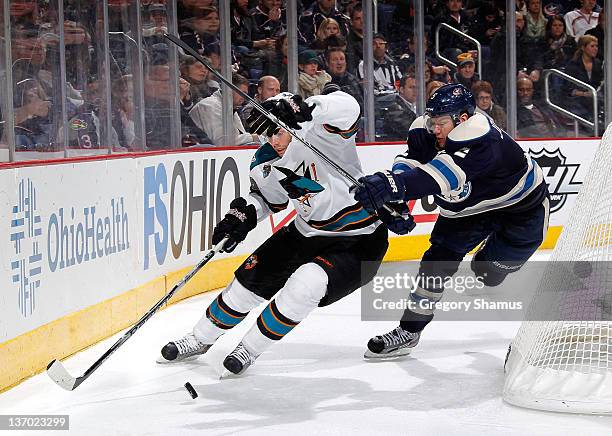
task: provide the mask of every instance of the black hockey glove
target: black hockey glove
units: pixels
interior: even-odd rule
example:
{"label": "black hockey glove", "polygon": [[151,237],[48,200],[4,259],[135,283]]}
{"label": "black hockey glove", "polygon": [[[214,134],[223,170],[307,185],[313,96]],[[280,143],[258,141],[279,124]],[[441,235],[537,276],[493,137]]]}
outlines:
{"label": "black hockey glove", "polygon": [[[295,130],[301,129],[300,122],[312,121],[312,112],[315,106],[306,104],[298,94],[287,98],[272,98],[262,103],[262,107],[274,115],[289,127]],[[264,134],[269,137],[275,134],[280,128],[277,124],[272,121],[255,108],[251,113],[247,119],[248,131],[253,134]]]}
{"label": "black hockey glove", "polygon": [[230,209],[225,216],[215,227],[213,231],[212,241],[213,245],[217,244],[226,236],[230,237],[223,247],[223,251],[230,252],[234,250],[238,244],[244,240],[249,232],[257,226],[257,215],[254,205],[248,205],[244,198],[239,197],[230,202]]}
{"label": "black hockey glove", "polygon": [[364,185],[355,187],[354,196],[355,200],[359,201],[370,214],[377,214],[377,211],[381,209],[385,203],[401,201],[404,201],[405,188],[400,177],[392,172],[389,171],[384,173],[378,172],[368,176],[362,177],[358,180]]}
{"label": "black hockey glove", "polygon": [[393,216],[390,212],[383,208],[379,209],[377,213],[380,220],[387,225],[388,229],[394,233],[400,235],[404,235],[412,231],[416,225],[413,217],[410,213],[409,209],[406,203],[402,201],[403,202],[386,203],[385,205],[389,207],[399,214],[401,216]]}

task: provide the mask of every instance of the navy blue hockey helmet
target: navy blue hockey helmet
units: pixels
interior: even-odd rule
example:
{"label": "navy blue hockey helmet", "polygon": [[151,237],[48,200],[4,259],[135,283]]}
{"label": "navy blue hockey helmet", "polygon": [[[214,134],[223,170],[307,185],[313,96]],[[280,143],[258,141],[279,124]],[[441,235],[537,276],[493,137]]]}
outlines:
{"label": "navy blue hockey helmet", "polygon": [[466,87],[461,84],[448,84],[437,89],[427,101],[425,110],[425,114],[431,117],[435,117],[445,115],[451,116],[456,126],[459,122],[459,116],[463,113],[467,113],[470,117],[474,114],[476,106],[475,100],[472,93]]}

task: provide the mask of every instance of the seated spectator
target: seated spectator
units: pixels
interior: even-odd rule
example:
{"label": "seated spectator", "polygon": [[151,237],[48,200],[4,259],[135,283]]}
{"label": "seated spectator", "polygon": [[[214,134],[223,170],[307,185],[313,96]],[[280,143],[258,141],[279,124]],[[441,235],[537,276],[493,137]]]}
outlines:
{"label": "seated spectator", "polygon": [[332,18],[324,18],[321,22],[317,31],[315,40],[310,44],[310,48],[319,52],[323,52],[326,48],[326,41],[328,37],[333,36],[340,34],[340,29],[337,21]]}
{"label": "seated spectator", "polygon": [[543,13],[542,9],[541,0],[527,0],[527,13],[525,17],[526,18],[525,35],[530,38],[539,39],[543,39],[545,35],[547,20]]}
{"label": "seated spectator", "polygon": [[439,81],[431,80],[433,81],[428,82],[426,86],[426,96],[428,100],[431,96],[432,96],[435,91],[446,84],[446,83]]}
{"label": "seated spectator", "polygon": [[284,12],[281,8],[282,4],[281,0],[259,0],[258,6],[250,10],[250,14],[253,18],[256,24],[257,28],[259,34],[268,39],[276,39],[285,31],[284,20],[285,22]]}
{"label": "seated spectator", "polygon": [[348,72],[345,52],[339,48],[331,48],[326,53],[327,70],[331,77],[331,83],[337,84],[341,90],[353,96],[359,103],[363,109],[363,90],[356,76]]}
{"label": "seated spectator", "polygon": [[135,134],[134,110],[133,95],[133,80],[131,75],[124,75],[113,81],[111,89],[111,102],[112,124],[113,128],[117,134],[120,146],[129,150],[134,150]]}
{"label": "seated spectator", "polygon": [[599,13],[593,11],[596,5],[596,0],[580,0],[581,4],[580,8],[566,13],[564,17],[568,34],[578,42],[579,37],[583,36],[587,30],[597,26]]}
{"label": "seated spectator", "polygon": [[201,54],[205,54],[206,47],[212,44],[219,44],[219,36],[220,22],[217,8],[213,7],[199,9],[199,15],[187,18],[180,22],[178,31],[181,40],[182,40]]}
{"label": "seated spectator", "polygon": [[528,76],[522,76],[517,79],[517,92],[518,96],[517,107],[517,131],[518,137],[524,138],[553,137],[558,136],[556,131],[558,126],[552,113],[533,101],[534,87],[533,81]]}
{"label": "seated spectator", "polygon": [[263,75],[270,75],[275,77],[279,80],[281,92],[287,91],[288,83],[288,74],[287,69],[288,61],[287,57],[288,51],[288,45],[287,34],[282,34],[276,42],[276,50],[272,56],[266,59],[265,59],[263,67]]}
{"label": "seated spectator", "polygon": [[[542,54],[546,51],[544,40],[530,38],[524,35],[525,19],[521,13],[516,12],[516,57],[517,69],[516,73],[530,78],[532,82],[539,83],[541,72],[543,68],[543,58]],[[490,77],[494,89],[496,89],[500,103],[505,102],[506,78],[506,32],[503,28],[496,36],[491,43],[491,56],[490,61],[486,66],[486,77]]]}
{"label": "seated spectator", "polygon": [[417,96],[416,79],[412,76],[405,75],[401,78],[399,92],[394,101],[387,109],[384,118],[383,130],[388,139],[393,139],[404,140],[407,138],[409,129],[412,123],[416,118],[416,100]]}
{"label": "seated spectator", "polygon": [[468,89],[471,89],[474,84],[480,80],[479,76],[475,73],[475,69],[476,65],[471,53],[461,53],[457,58],[457,70],[454,74],[452,80],[453,83],[459,83],[463,85]]}
{"label": "seated spectator", "polygon": [[15,142],[16,150],[31,151],[52,151],[56,144],[52,144],[54,138],[53,119],[53,107],[37,80],[31,78],[18,81],[14,87],[13,104],[14,110]]}
{"label": "seated spectator", "polygon": [[148,21],[143,23],[143,41],[145,46],[151,46],[158,43],[165,43],[164,34],[168,33],[167,17],[167,13],[165,4],[159,3],[153,3],[148,7],[149,19]]}
{"label": "seated spectator", "polygon": [[602,63],[604,62],[605,46],[605,27],[606,25],[605,10],[606,9],[602,8],[599,13],[598,23],[597,26],[586,31],[585,35],[590,35],[596,37],[598,40],[599,48],[597,57]]}
{"label": "seated spectator", "polygon": [[483,57],[489,58],[490,53],[489,47],[492,40],[498,33],[504,24],[503,13],[496,5],[493,1],[484,1],[477,10],[469,25],[469,35],[475,38],[481,43],[483,50]]}
{"label": "seated spectator", "polygon": [[[276,77],[272,76],[263,76],[258,80],[257,92],[254,98],[258,103],[263,103],[268,99],[277,95],[280,93],[280,83]],[[246,121],[254,108],[253,104],[250,102],[245,105],[240,113],[241,119],[243,121],[243,125],[246,125],[245,121]]]}
{"label": "seated spectator", "polygon": [[329,82],[331,78],[329,74],[322,70],[318,70],[319,64],[317,53],[311,50],[305,50],[299,54],[298,63],[299,70],[300,70],[298,78],[298,94],[305,98],[320,94],[325,84]]}
{"label": "seated spectator", "polygon": [[[432,22],[430,40],[435,42],[435,37],[436,31],[440,24],[444,23],[466,34],[469,32],[469,20],[467,15],[463,8],[464,4],[463,0],[446,0],[444,11]],[[444,56],[450,59],[455,59],[458,54],[465,52],[474,48],[472,43],[465,39],[447,30],[441,30],[439,36],[439,42],[440,50]]]}
{"label": "seated spectator", "polygon": [[476,101],[476,111],[485,115],[495,122],[502,130],[506,130],[507,124],[506,125],[507,120],[506,113],[502,107],[494,103],[493,96],[493,89],[491,84],[487,81],[479,81],[474,84],[472,88],[472,92]]}
{"label": "seated spectator", "polygon": [[[221,90],[217,90],[212,96],[203,99],[192,108],[189,114],[196,126],[203,130],[212,141],[214,145],[242,145],[260,141],[258,136],[247,133],[236,110],[244,103],[244,98],[236,92],[232,92],[234,113],[233,118],[233,122],[235,138],[229,140],[223,136],[222,113],[222,101]],[[244,92],[248,92],[249,82],[245,77],[238,74],[232,74],[232,83]]]}
{"label": "seated spectator", "polygon": [[271,38],[265,38],[259,31],[258,26],[249,12],[248,5],[248,0],[231,0],[230,6],[231,12],[231,35],[232,45],[236,46],[241,54],[254,50],[274,50],[275,46],[275,40]]}
{"label": "seated spectator", "polygon": [[187,81],[190,85],[190,92],[192,104],[195,104],[203,98],[210,97],[219,87],[217,82],[209,79],[210,73],[206,67],[191,56],[184,56],[180,62],[180,71],[181,77]]}
{"label": "seated spectator", "polygon": [[[401,78],[401,73],[396,63],[391,57],[387,55],[387,42],[385,37],[381,34],[375,34],[373,38],[374,76],[373,74],[374,86],[374,95],[386,94],[396,92],[396,84]],[[359,62],[358,71],[358,77],[361,81],[368,80],[364,76],[363,60]]]}
{"label": "seated spectator", "polygon": [[217,0],[177,0],[177,12],[178,22],[190,18],[200,16],[204,13],[205,10],[211,7],[216,7]]}
{"label": "seated spectator", "polygon": [[358,4],[352,8],[350,15],[350,26],[348,34],[346,38],[347,40],[347,49],[346,51],[347,67],[351,74],[355,72],[359,63],[363,58],[363,13],[361,4]]}
{"label": "seated spectator", "polygon": [[[604,77],[602,63],[597,57],[598,51],[598,42],[596,37],[589,35],[584,35],[579,38],[576,52],[573,58],[568,64],[566,68],[566,73],[581,81],[590,85],[597,90],[603,82]],[[566,82],[569,95],[573,100],[572,109],[584,118],[593,118],[593,97],[591,92],[582,87]]]}
{"label": "seated spectator", "polygon": [[346,38],[339,34],[337,35],[332,35],[325,39],[325,50],[318,55],[319,61],[320,66],[327,70],[328,69],[326,55],[327,51],[333,49],[339,49],[343,51],[346,56],[347,45]]}
{"label": "seated spectator", "polygon": [[340,12],[335,5],[335,0],[316,0],[312,5],[301,14],[298,20],[298,27],[300,40],[303,45],[307,46],[316,38],[316,34],[322,21],[327,18],[333,18],[339,25],[341,33],[345,36],[348,34],[349,26],[349,18]]}
{"label": "seated spectator", "polygon": [[565,67],[574,54],[576,47],[575,41],[566,32],[565,22],[563,17],[557,15],[550,18],[547,23],[545,40],[547,48],[544,54],[543,68],[552,69],[561,69]]}

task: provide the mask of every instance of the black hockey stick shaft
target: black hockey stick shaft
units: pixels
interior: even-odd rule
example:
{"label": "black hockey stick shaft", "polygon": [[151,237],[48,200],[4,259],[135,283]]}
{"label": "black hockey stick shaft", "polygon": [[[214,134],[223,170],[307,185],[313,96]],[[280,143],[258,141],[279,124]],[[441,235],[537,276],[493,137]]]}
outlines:
{"label": "black hockey stick shaft", "polygon": [[322,152],[295,133],[296,132],[264,108],[259,103],[221,74],[211,65],[195,50],[177,37],[171,34],[164,34],[165,37],[188,53],[201,63],[213,74],[220,80],[246,100],[250,102],[254,107],[270,120],[288,132],[294,138],[299,141],[308,148],[320,158],[335,169],[339,173],[346,178],[352,183],[360,187],[364,186],[358,180]]}
{"label": "black hockey stick shaft", "polygon": [[[126,332],[92,365],[86,370],[82,376],[75,378],[71,388],[68,390],[73,390],[83,382],[94,372],[120,347],[158,311],[163,305],[169,301],[176,292],[180,289],[207,263],[218,253],[230,237],[226,237],[205,254],[203,258],[197,263],[195,267],[173,286],[171,290],[161,299],[146,313]],[[59,364],[54,359],[47,367],[47,371],[53,365]],[[52,377],[56,383],[65,388],[67,388],[57,381]]]}
{"label": "black hockey stick shaft", "polygon": [[[308,148],[320,158],[353,184],[363,189],[364,185],[344,169],[317,148],[295,133],[295,131],[289,127],[275,116],[261,106],[258,102],[227,79],[211,65],[194,49],[179,38],[171,34],[165,33],[164,37],[178,46],[195,58],[199,62],[205,66],[211,73],[246,100],[250,102],[256,109],[270,120],[288,132],[294,138],[300,142]],[[393,216],[400,217],[402,216],[388,205],[383,205],[384,209]]]}

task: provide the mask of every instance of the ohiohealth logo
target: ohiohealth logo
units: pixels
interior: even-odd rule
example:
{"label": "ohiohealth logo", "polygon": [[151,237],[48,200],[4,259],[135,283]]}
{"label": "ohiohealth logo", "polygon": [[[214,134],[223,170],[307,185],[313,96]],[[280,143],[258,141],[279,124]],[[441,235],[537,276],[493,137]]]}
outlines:
{"label": "ohiohealth logo", "polygon": [[20,311],[25,318],[34,312],[36,305],[36,291],[40,284],[40,279],[42,259],[41,244],[42,232],[41,215],[37,212],[36,191],[32,182],[28,179],[20,181],[18,192],[18,202],[13,207],[13,218],[11,222],[10,240],[14,247],[14,255],[11,262],[12,276],[12,282],[18,284],[19,294],[18,302]]}

